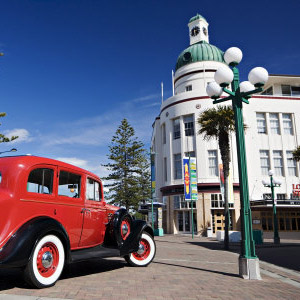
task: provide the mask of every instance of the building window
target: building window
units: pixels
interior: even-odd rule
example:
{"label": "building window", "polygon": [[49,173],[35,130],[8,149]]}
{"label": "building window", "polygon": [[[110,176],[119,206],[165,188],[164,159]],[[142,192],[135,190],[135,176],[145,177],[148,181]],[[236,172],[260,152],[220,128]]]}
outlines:
{"label": "building window", "polygon": [[257,125],[257,132],[260,134],[265,134],[267,133],[266,126],[266,120],[265,113],[256,113]]}
{"label": "building window", "polygon": [[266,200],[272,200],[272,194],[270,193],[264,193],[263,195],[263,199]]}
{"label": "building window", "polygon": [[168,158],[164,157],[164,181],[167,181],[167,159]]}
{"label": "building window", "polygon": [[165,144],[166,144],[166,127],[164,123],[162,126],[162,143]]}
{"label": "building window", "polygon": [[191,151],[189,152],[185,152],[185,157],[195,157],[195,151]]}
{"label": "building window", "polygon": [[189,85],[185,87],[185,91],[188,92],[188,91],[192,91],[192,85]]}
{"label": "building window", "polygon": [[271,134],[280,134],[279,119],[279,115],[276,113],[270,113],[269,116],[270,122],[270,126]]}
{"label": "building window", "polygon": [[193,115],[189,115],[191,116],[186,116],[185,115],[184,120],[185,136],[194,136],[194,126]]}
{"label": "building window", "polygon": [[288,175],[291,176],[297,176],[297,164],[293,157],[292,151],[287,151],[286,153],[287,161]]}
{"label": "building window", "polygon": [[212,176],[218,176],[218,163],[217,154],[217,150],[208,150],[209,169],[209,175]]}
{"label": "building window", "polygon": [[268,175],[268,171],[270,170],[270,166],[269,151],[267,150],[260,150],[260,157],[261,171],[262,175]]}
{"label": "building window", "polygon": [[278,200],[285,200],[286,198],[286,194],[278,194],[276,195],[277,199]]}
{"label": "building window", "polygon": [[265,90],[260,94],[265,95],[273,95],[273,87],[269,87],[269,88]]}
{"label": "building window", "polygon": [[180,137],[180,119],[178,118],[176,119],[174,119],[173,122],[173,127],[174,139],[179,139]]}
{"label": "building window", "polygon": [[285,96],[300,96],[300,87],[296,86],[284,85],[281,86],[282,91],[282,95]]}
{"label": "building window", "polygon": [[175,154],[174,157],[174,179],[182,179],[182,165],[181,154]]}
{"label": "building window", "polygon": [[283,176],[283,166],[282,151],[276,150],[274,150],[273,153],[273,159],[275,175],[278,176]]}
{"label": "building window", "polygon": [[292,114],[282,114],[283,126],[283,128],[284,134],[289,135],[293,135],[293,129],[292,118]]}

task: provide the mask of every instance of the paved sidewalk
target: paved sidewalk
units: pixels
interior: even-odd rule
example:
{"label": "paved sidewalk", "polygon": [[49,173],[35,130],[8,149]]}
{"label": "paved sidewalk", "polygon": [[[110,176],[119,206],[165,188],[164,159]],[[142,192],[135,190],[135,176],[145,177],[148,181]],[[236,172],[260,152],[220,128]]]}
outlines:
{"label": "paved sidewalk", "polygon": [[[153,263],[146,268],[136,268],[128,267],[124,260],[119,258],[83,262],[71,265],[54,287],[40,290],[29,288],[23,281],[21,272],[14,270],[0,270],[0,299],[17,300],[23,299],[28,300],[49,298],[72,299],[122,299],[139,300],[197,299],[300,299],[300,260],[299,256],[300,244],[298,243],[284,245],[284,240],[279,247],[267,243],[263,246],[257,248],[257,253],[261,260],[261,271],[263,280],[259,281],[242,280],[238,275],[238,259],[239,245],[231,245],[232,251],[224,251],[218,242],[206,238],[196,237],[192,240],[191,236],[174,236],[168,235],[163,237],[156,237],[157,249],[157,254]],[[15,295],[9,299],[7,295]]]}

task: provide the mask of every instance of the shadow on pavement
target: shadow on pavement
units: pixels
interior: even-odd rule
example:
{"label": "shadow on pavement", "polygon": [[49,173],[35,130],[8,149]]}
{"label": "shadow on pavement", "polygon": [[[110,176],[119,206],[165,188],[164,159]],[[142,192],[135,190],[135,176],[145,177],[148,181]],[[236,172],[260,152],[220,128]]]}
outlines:
{"label": "shadow on pavement", "polygon": [[[107,272],[118,269],[123,268],[127,265],[125,261],[119,260],[114,260],[97,259],[75,263],[69,265],[65,265],[64,270],[60,279],[65,279],[72,278],[89,275],[97,273]],[[16,287],[23,289],[33,289],[24,280],[23,275],[23,271],[20,269],[0,269],[0,291],[8,290]]]}
{"label": "shadow on pavement", "polygon": [[[300,255],[299,257],[300,249],[300,245],[295,243],[294,244],[282,242],[280,245],[275,245],[272,243],[265,243],[261,245],[256,245],[256,254],[258,258],[262,261],[281,267],[293,270],[300,272]],[[226,251],[222,243],[215,241],[203,241],[199,242],[186,242],[193,245],[200,246],[212,250],[219,250]],[[228,251],[240,254],[240,246],[239,242],[234,244],[230,244],[230,248]]]}
{"label": "shadow on pavement", "polygon": [[118,269],[124,268],[127,264],[126,262],[121,260],[116,260],[94,259],[92,260],[84,261],[70,264],[65,266],[63,273],[60,279],[66,279],[76,277],[84,276],[99,273],[107,272]]}
{"label": "shadow on pavement", "polygon": [[188,266],[184,266],[175,264],[166,263],[154,261],[151,263],[156,264],[158,264],[172,266],[184,268],[200,271],[208,272],[210,273],[214,273],[227,276],[234,277],[239,277],[239,275],[233,273],[229,273],[225,272],[211,270],[207,269],[192,267]]}

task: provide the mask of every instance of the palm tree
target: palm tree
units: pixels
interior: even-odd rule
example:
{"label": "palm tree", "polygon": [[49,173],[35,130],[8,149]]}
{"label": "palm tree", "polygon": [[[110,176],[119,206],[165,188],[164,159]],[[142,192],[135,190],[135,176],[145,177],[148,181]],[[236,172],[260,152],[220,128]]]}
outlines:
{"label": "palm tree", "polygon": [[205,140],[217,139],[221,155],[223,165],[224,183],[224,200],[225,204],[224,208],[225,222],[225,227],[224,248],[229,250],[229,220],[228,197],[229,191],[228,182],[230,163],[230,142],[229,137],[231,132],[235,131],[234,113],[232,107],[228,106],[219,106],[210,108],[201,113],[198,119],[198,123],[201,127],[197,134],[203,134]]}
{"label": "palm tree", "polygon": [[300,146],[299,146],[292,152],[293,156],[293,159],[298,162],[300,161]]}

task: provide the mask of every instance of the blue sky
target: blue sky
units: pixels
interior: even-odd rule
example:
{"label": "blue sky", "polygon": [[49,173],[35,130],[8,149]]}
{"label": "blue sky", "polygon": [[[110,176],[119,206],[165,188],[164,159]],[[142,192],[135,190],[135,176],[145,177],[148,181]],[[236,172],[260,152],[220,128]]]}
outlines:
{"label": "blue sky", "polygon": [[6,56],[0,57],[0,110],[7,113],[7,117],[2,119],[1,131],[8,134],[16,133],[21,137],[13,144],[0,144],[0,152],[14,147],[18,147],[18,154],[31,154],[67,160],[103,176],[107,173],[100,165],[105,162],[111,137],[124,117],[128,118],[135,129],[138,137],[149,147],[153,119],[159,114],[160,100],[160,82],[164,82],[164,98],[171,96],[171,72],[181,51],[189,45],[187,24],[190,18],[198,13],[204,16],[209,22],[210,43],[224,50],[232,46],[236,46],[242,49],[244,56],[240,69],[243,81],[252,67],[263,66],[272,74],[300,74],[300,63],[299,18],[300,4],[299,0],[276,1],[258,0],[248,1],[142,1],[42,0],[10,0],[1,2],[0,19],[0,52],[4,52]]}

